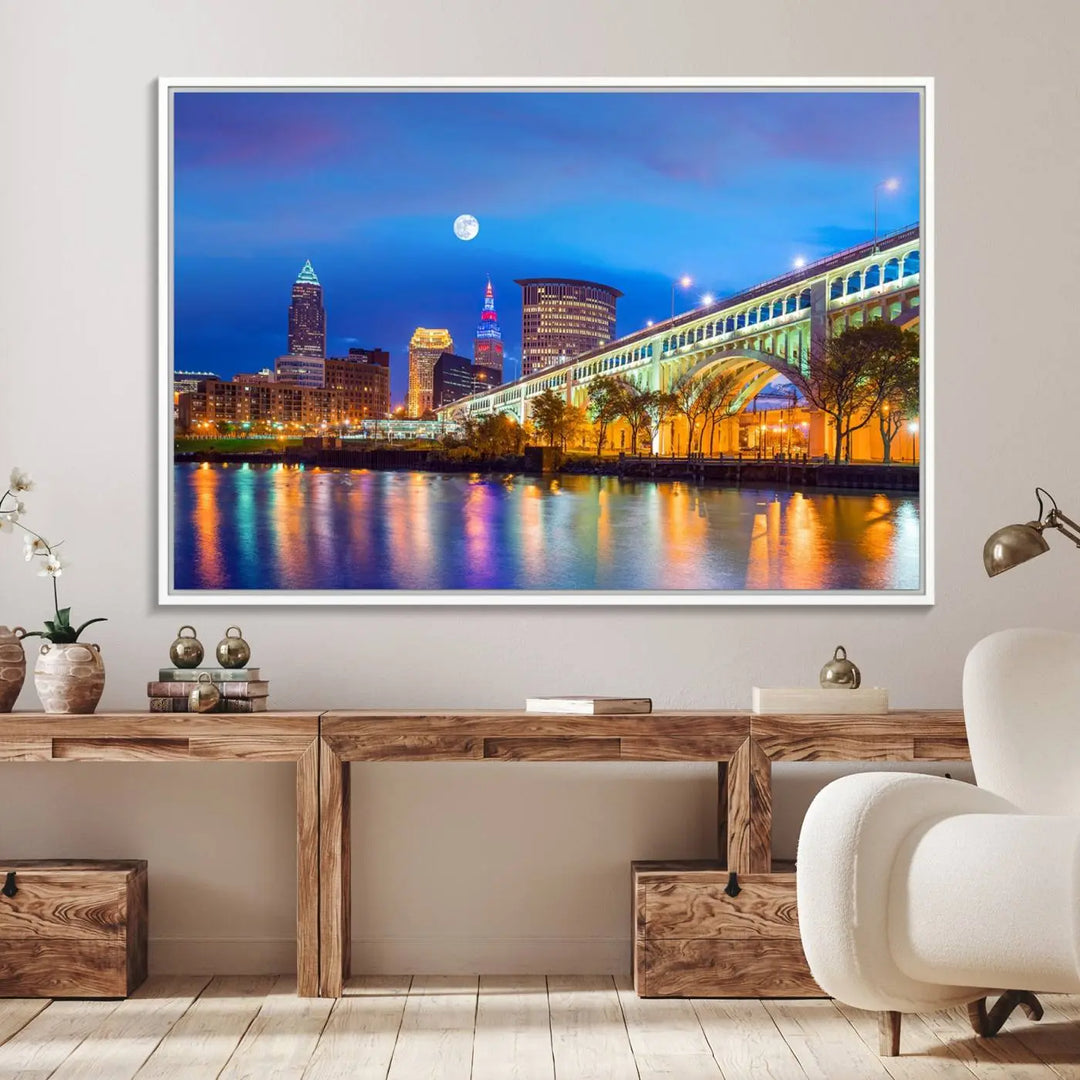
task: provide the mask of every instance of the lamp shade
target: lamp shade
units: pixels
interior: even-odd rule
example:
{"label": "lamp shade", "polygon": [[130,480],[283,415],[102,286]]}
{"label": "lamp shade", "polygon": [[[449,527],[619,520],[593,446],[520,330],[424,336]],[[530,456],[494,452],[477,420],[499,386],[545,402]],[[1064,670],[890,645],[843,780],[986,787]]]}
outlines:
{"label": "lamp shade", "polygon": [[1042,534],[1042,529],[1036,521],[1023,524],[1012,524],[995,531],[984,544],[983,555],[984,566],[988,575],[992,577],[1031,559],[1049,550],[1049,545]]}

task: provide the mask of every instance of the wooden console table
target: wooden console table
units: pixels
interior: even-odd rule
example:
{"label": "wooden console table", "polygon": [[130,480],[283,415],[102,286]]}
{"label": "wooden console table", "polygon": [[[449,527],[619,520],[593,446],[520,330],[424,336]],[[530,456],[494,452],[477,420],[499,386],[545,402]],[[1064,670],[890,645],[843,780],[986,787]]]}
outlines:
{"label": "wooden console table", "polygon": [[876,716],[763,714],[750,716],[751,727],[748,769],[749,829],[745,847],[745,861],[738,867],[742,873],[768,873],[771,861],[772,803],[772,762],[865,762],[880,761],[921,763],[969,760],[963,710],[904,710]]}
{"label": "wooden console table", "polygon": [[267,712],[258,714],[108,713],[81,716],[15,713],[0,716],[0,762],[46,762],[79,761],[138,762],[199,761],[296,762],[297,897],[297,983],[300,996],[318,995],[319,965],[318,904],[319,712]]}
{"label": "wooden console table", "polygon": [[772,797],[771,770],[772,761],[918,761],[965,760],[967,748],[962,712],[954,710],[896,712],[877,717],[758,715],[742,712],[656,712],[651,714],[589,717],[510,712],[331,711],[322,715],[320,749],[320,995],[338,997],[350,970],[350,908],[349,763],[356,761],[504,761],[586,762],[715,761],[718,767],[717,840],[719,862],[740,874],[769,873],[771,864]]}
{"label": "wooden console table", "polygon": [[771,769],[773,761],[961,761],[969,756],[961,710],[907,711],[874,717],[777,715],[706,711],[596,717],[560,716],[513,712],[364,711],[203,714],[113,713],[77,717],[18,712],[0,717],[0,762],[114,761],[210,761],[295,762],[297,789],[297,989],[301,996],[339,996],[350,968],[350,762],[358,761],[716,762],[718,772],[717,862],[741,875],[770,873],[771,863],[772,797]]}

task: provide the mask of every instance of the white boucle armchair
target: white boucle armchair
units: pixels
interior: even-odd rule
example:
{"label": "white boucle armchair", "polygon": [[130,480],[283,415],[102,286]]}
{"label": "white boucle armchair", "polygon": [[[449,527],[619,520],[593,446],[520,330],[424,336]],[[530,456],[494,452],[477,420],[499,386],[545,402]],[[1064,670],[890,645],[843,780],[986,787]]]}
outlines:
{"label": "white boucle armchair", "polygon": [[[972,648],[964,669],[963,696],[968,739],[978,787],[948,779],[907,773],[863,773],[842,778],[824,788],[809,807],[799,840],[797,894],[801,935],[810,970],[825,992],[852,1006],[881,1012],[881,1054],[898,1054],[901,1014],[968,1004],[973,1027],[979,1035],[992,1036],[1018,1004],[1037,1020],[1043,1014],[1034,991],[1080,993],[1080,635],[1049,630],[1014,630],[991,635]],[[985,997],[1002,994],[988,1013]]]}

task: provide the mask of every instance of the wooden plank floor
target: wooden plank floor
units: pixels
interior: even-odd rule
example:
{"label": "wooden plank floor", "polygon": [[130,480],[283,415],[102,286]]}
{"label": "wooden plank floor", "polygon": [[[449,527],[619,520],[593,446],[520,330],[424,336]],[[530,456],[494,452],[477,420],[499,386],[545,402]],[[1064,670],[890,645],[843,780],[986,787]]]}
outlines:
{"label": "wooden plank floor", "polygon": [[0,1080],[226,1080],[642,1080],[941,1080],[1080,1080],[1080,996],[1044,996],[1045,1019],[1036,1025],[1018,1013],[996,1040],[975,1040],[961,1010],[904,1019],[901,1058],[878,1058],[876,1017],[826,1000],[641,1000],[626,978],[602,976],[432,977],[369,977],[352,979],[342,1000],[296,998],[293,977],[156,977],[125,1002],[0,1000]]}

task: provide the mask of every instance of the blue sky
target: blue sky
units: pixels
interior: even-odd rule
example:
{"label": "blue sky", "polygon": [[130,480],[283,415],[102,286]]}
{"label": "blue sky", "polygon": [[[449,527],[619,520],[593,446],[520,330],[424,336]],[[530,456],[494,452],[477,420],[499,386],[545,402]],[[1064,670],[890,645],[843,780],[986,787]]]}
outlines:
{"label": "blue sky", "polygon": [[[919,218],[919,101],[915,92],[385,92],[176,92],[174,98],[175,367],[231,375],[268,366],[285,350],[290,286],[305,260],[310,258],[323,285],[330,355],[343,355],[352,344],[390,350],[394,402],[405,398],[408,342],[416,325],[450,328],[457,351],[469,356],[487,274],[492,275],[507,357],[520,358],[520,289],[512,280],[530,276],[584,277],[620,288],[618,333],[628,333],[670,314],[672,280],[689,273],[696,284],[678,295],[680,310],[696,303],[703,292],[732,293],[789,270],[797,255],[811,260],[872,237],[874,184],[890,176],[900,180],[899,190],[879,196],[880,232],[907,226]],[[481,232],[468,243],[453,236],[452,222],[462,212],[478,217]]]}

